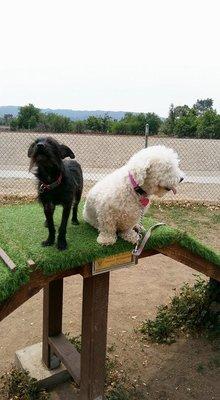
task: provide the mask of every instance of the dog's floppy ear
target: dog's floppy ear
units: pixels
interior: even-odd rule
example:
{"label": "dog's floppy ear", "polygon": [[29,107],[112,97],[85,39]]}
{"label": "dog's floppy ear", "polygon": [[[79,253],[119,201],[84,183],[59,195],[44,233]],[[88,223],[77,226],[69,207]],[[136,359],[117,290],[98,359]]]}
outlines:
{"label": "dog's floppy ear", "polygon": [[61,144],[59,147],[60,152],[62,160],[63,159],[67,157],[70,157],[71,159],[75,158],[75,156],[71,149],[68,146]]}
{"label": "dog's floppy ear", "polygon": [[32,156],[33,151],[35,143],[35,142],[31,144],[28,150],[28,157],[31,158]]}
{"label": "dog's floppy ear", "polygon": [[150,159],[147,157],[145,148],[137,153],[133,156],[132,156],[127,165],[129,170],[133,175],[135,179],[141,187],[142,184],[143,185],[147,176],[148,175],[151,164]]}
{"label": "dog's floppy ear", "polygon": [[137,180],[137,181],[140,186],[144,184],[146,179],[149,172],[150,164],[150,162],[144,162],[146,163],[141,163],[138,165],[134,166],[133,171],[134,175]]}

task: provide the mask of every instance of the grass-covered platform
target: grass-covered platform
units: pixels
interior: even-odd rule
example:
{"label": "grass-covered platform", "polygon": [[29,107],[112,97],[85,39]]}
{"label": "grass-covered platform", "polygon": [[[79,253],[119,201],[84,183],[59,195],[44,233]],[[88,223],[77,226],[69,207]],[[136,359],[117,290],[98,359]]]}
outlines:
{"label": "grass-covered platform", "polygon": [[[80,210],[80,226],[72,226],[69,220],[67,232],[68,248],[65,252],[58,251],[55,246],[44,248],[41,246],[41,242],[46,239],[48,232],[44,225],[44,216],[42,208],[36,203],[30,204],[4,206],[0,207],[0,246],[9,256],[13,261],[16,266],[16,271],[10,271],[0,260],[0,303],[3,302],[19,289],[21,286],[29,281],[32,271],[26,262],[30,259],[33,260],[37,267],[41,270],[44,275],[51,275],[85,265],[97,259],[123,252],[132,251],[133,245],[119,239],[115,245],[106,247],[100,245],[96,242],[97,234],[96,230],[91,227],[83,221],[81,216],[82,210],[82,204]],[[171,252],[168,247],[176,245],[187,251],[200,257],[208,264],[212,264],[220,269],[220,255],[214,251],[186,233],[166,225],[156,228],[153,232],[146,246],[146,250],[155,250],[166,254],[172,256]],[[61,216],[61,208],[57,208],[55,215],[55,224],[58,229]],[[155,221],[150,218],[145,218],[144,223],[146,228],[150,227]]]}
{"label": "grass-covered platform", "polygon": [[[82,221],[82,203],[80,210],[80,226],[72,226],[69,220],[67,232],[68,249],[63,252],[57,250],[55,246],[43,248],[40,243],[47,238],[48,232],[44,225],[44,218],[43,211],[38,203],[18,205],[0,206],[0,254],[4,259],[0,264],[0,321],[40,290],[44,288],[43,303],[43,330],[42,353],[37,354],[39,363],[48,376],[48,369],[57,368],[62,360],[69,373],[80,386],[80,400],[91,400],[104,399],[105,368],[109,282],[110,271],[106,271],[97,276],[92,274],[92,261],[127,252],[129,257],[133,246],[120,238],[115,245],[106,247],[96,243],[97,231]],[[141,256],[146,257],[161,253],[199,271],[216,280],[220,281],[220,255],[188,234],[170,226],[165,225],[155,228]],[[83,278],[82,335],[82,350],[80,355],[62,333],[63,287],[63,277],[80,273]],[[148,216],[143,222],[146,230],[156,222]],[[61,216],[61,209],[57,208],[55,215],[55,223],[58,228]],[[30,365],[35,365],[30,358]]]}

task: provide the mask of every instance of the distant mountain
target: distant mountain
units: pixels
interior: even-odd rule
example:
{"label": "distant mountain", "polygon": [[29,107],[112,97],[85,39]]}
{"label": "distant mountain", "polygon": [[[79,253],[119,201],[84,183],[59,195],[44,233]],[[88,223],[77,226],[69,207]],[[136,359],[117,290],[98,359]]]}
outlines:
{"label": "distant mountain", "polygon": [[119,120],[124,117],[125,112],[118,111],[109,111],[97,110],[91,111],[85,110],[81,111],[81,110],[61,109],[42,109],[42,112],[47,113],[54,113],[68,117],[72,120],[84,120],[88,118],[90,116],[96,116],[98,117],[103,116],[107,113],[111,118]]}
{"label": "distant mountain", "polygon": [[[78,110],[64,109],[46,109],[40,110],[44,113],[55,113],[64,116],[68,117],[72,120],[84,120],[88,118],[90,116],[103,116],[107,114],[114,119],[119,120],[124,116],[125,112],[119,111],[104,111],[100,110],[90,111],[85,110],[85,111]],[[11,114],[16,117],[19,111],[19,106],[0,106],[0,117],[4,116],[4,114]]]}
{"label": "distant mountain", "polygon": [[16,116],[18,114],[19,108],[18,106],[0,106],[0,117],[3,117],[5,113],[6,114],[13,114],[11,115]]}

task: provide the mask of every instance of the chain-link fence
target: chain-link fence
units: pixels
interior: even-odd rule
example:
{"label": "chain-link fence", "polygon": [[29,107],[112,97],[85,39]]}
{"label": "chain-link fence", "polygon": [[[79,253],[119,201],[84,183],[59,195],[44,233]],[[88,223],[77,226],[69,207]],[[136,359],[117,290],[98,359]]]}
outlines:
{"label": "chain-link fence", "polygon": [[[157,144],[162,144],[174,148],[178,153],[181,160],[181,168],[186,172],[186,179],[179,187],[175,199],[218,203],[220,199],[220,141],[216,140],[162,138],[150,136],[147,141],[149,146]],[[124,164],[129,158],[133,154],[143,148],[146,140],[145,136],[138,136],[99,134],[53,134],[53,137],[69,146],[74,151],[77,160],[81,163],[84,174],[84,195],[95,182],[108,173]],[[36,184],[34,176],[28,172],[29,166],[29,160],[27,156],[27,151],[29,146],[33,140],[40,136],[49,135],[30,132],[13,132],[1,130],[0,135],[0,197],[21,196],[33,196],[36,192]],[[164,199],[173,199],[173,194],[167,194]]]}

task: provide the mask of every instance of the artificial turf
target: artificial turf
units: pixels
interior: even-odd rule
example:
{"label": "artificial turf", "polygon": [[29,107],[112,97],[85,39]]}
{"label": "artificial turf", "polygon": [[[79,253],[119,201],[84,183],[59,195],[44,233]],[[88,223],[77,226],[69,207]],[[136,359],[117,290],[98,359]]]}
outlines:
{"label": "artificial turf", "polygon": [[[97,231],[82,220],[82,205],[81,203],[79,216],[80,226],[75,226],[68,223],[67,233],[68,249],[62,252],[57,250],[55,246],[43,248],[40,243],[47,238],[48,231],[44,226],[44,215],[40,205],[36,203],[31,204],[15,205],[4,206],[0,207],[0,246],[7,253],[17,266],[16,270],[12,272],[0,261],[0,302],[2,302],[14,293],[23,284],[28,282],[31,271],[27,264],[27,259],[32,259],[38,267],[42,270],[44,274],[51,274],[83,265],[96,259],[132,250],[133,245],[119,238],[114,246],[102,246],[97,243]],[[153,231],[145,249],[151,249],[169,246],[170,244],[177,243],[183,247],[201,256],[208,261],[212,262],[220,267],[220,255],[211,249],[187,234],[169,226],[165,225],[157,228]],[[61,207],[58,207],[54,217],[56,228],[58,228],[61,218]],[[152,219],[148,217],[144,219],[144,226],[148,228],[156,222]]]}

